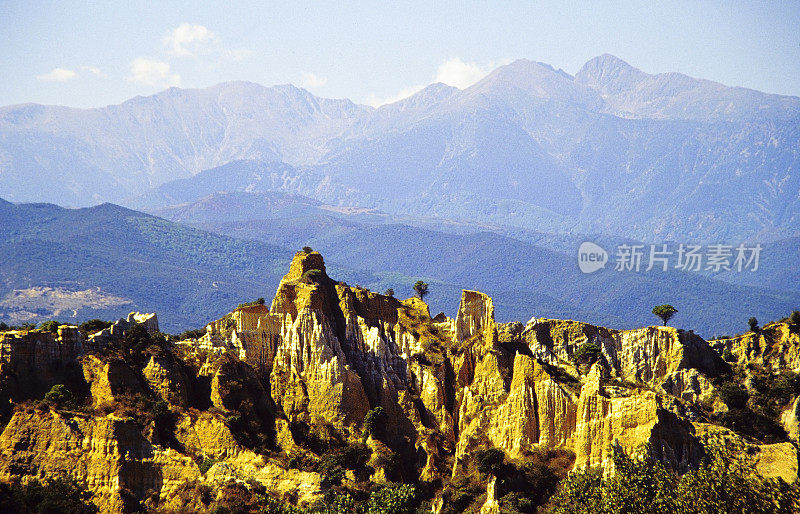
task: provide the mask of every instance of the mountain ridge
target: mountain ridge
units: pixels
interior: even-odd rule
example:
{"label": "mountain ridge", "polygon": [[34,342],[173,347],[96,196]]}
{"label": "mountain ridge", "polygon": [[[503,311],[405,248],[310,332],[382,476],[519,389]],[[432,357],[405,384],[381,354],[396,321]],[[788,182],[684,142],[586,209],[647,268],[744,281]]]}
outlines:
{"label": "mountain ridge", "polygon": [[[395,215],[403,212],[528,228],[544,232],[574,232],[628,235],[638,240],[691,239],[707,242],[779,239],[800,236],[800,189],[797,112],[800,98],[763,94],[672,74],[648,75],[611,56],[602,56],[587,63],[575,77],[536,61],[520,60],[498,68],[464,91],[435,83],[407,99],[375,109],[344,100],[323,99],[290,85],[267,87],[245,82],[224,83],[204,89],[174,89],[107,108],[84,110],[38,106],[0,109],[0,195],[15,201],[53,201],[67,205],[92,205],[105,201],[130,204],[132,195],[240,161],[271,163],[286,167],[267,188],[314,198],[327,204],[378,209]],[[33,179],[50,184],[49,188],[35,188]],[[211,192],[229,189],[210,184]]]}

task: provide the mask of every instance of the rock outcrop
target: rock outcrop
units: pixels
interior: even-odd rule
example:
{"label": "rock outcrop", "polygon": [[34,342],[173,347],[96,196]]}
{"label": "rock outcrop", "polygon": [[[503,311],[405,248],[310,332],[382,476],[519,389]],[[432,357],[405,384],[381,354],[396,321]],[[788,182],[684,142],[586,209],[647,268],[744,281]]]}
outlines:
{"label": "rock outcrop", "polygon": [[748,332],[737,337],[712,340],[711,344],[714,349],[728,360],[742,365],[757,364],[766,368],[778,371],[785,370],[800,372],[800,326],[784,322],[769,323],[756,332]]}
{"label": "rock outcrop", "polygon": [[[141,323],[149,333],[158,329],[155,315],[131,316],[92,338],[95,352],[83,356],[83,340],[73,327],[62,327],[57,335],[36,332],[0,334],[0,366],[34,370],[54,363],[79,362],[88,395],[83,413],[65,414],[50,407],[18,408],[0,436],[0,479],[61,474],[85,481],[103,510],[119,509],[123,492],[141,500],[154,497],[178,509],[170,495],[183,482],[213,483],[254,480],[283,496],[294,490],[293,502],[310,503],[323,493],[320,473],[286,465],[290,455],[306,461],[312,433],[335,433],[360,441],[366,414],[381,412],[380,441],[364,433],[376,482],[396,471],[385,458],[395,452],[408,456],[415,478],[431,482],[457,476],[474,465],[476,453],[491,447],[502,449],[510,458],[521,458],[538,449],[560,449],[574,454],[574,467],[609,466],[612,445],[632,452],[646,442],[651,452],[678,472],[685,472],[701,460],[707,431],[702,405],[720,401],[715,384],[731,370],[721,354],[743,363],[754,361],[772,369],[800,369],[797,334],[786,324],[768,325],[760,334],[715,342],[713,350],[700,336],[664,326],[619,331],[572,321],[534,318],[527,323],[496,324],[492,298],[477,291],[464,291],[455,320],[442,315],[431,318],[427,305],[419,298],[397,299],[332,281],[318,252],[297,252],[269,307],[263,302],[244,305],[208,325],[202,338],[180,342],[175,349],[149,349],[131,362],[99,349],[97,343]],[[754,464],[763,474],[791,480],[797,476],[798,401],[784,410],[782,421],[793,441],[754,447]],[[115,411],[137,404],[160,409],[139,423]],[[490,483],[482,512],[498,512],[497,483]]]}
{"label": "rock outcrop", "polygon": [[113,323],[110,327],[101,330],[93,334],[89,335],[89,342],[95,346],[107,344],[109,342],[122,337],[129,330],[135,326],[142,326],[148,334],[155,334],[159,331],[158,319],[156,313],[147,313],[131,312],[126,318],[122,318]]}

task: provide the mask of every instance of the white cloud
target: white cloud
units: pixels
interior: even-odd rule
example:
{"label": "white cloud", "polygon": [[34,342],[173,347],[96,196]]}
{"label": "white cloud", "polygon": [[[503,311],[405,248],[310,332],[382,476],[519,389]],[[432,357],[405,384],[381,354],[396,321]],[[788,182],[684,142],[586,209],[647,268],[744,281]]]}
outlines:
{"label": "white cloud", "polygon": [[438,68],[435,82],[439,82],[462,89],[467,88],[481,79],[489,72],[482,69],[475,63],[465,63],[460,58],[456,57],[443,62]]}
{"label": "white cloud", "polygon": [[188,56],[196,57],[210,43],[214,43],[217,39],[216,35],[204,26],[195,24],[183,23],[171,31],[163,38],[163,42],[171,54],[181,57]]}
{"label": "white cloud", "polygon": [[100,70],[99,68],[92,66],[81,66],[81,70],[89,72],[93,74],[98,77],[105,78],[107,78],[107,75]]}
{"label": "white cloud", "polygon": [[[439,82],[461,89],[465,89],[485,77],[491,69],[495,67],[497,63],[491,63],[486,70],[474,63],[466,63],[456,56],[441,63],[438,67],[436,74],[433,78],[432,83]],[[378,107],[382,105],[393,103],[411,96],[424,88],[424,85],[416,85],[402,89],[398,94],[388,97],[383,97],[372,94],[367,97],[365,103],[374,107]],[[501,62],[501,64],[507,64],[507,62]]]}
{"label": "white cloud", "polygon": [[403,89],[395,95],[387,97],[382,97],[372,94],[367,97],[365,103],[373,107],[379,107],[383,105],[394,103],[409,97],[424,89],[425,85],[415,85]]}
{"label": "white cloud", "polygon": [[170,65],[166,62],[140,57],[133,60],[130,64],[130,68],[131,74],[129,78],[132,81],[141,84],[152,86],[180,86],[180,76],[170,72]]}
{"label": "white cloud", "polygon": [[61,82],[65,82],[77,78],[78,74],[72,70],[58,67],[45,74],[39,75],[37,77],[38,80],[42,81]]}
{"label": "white cloud", "polygon": [[305,72],[302,76],[301,86],[305,88],[310,89],[321,87],[327,83],[328,79],[324,77],[321,77],[313,73],[309,72]]}

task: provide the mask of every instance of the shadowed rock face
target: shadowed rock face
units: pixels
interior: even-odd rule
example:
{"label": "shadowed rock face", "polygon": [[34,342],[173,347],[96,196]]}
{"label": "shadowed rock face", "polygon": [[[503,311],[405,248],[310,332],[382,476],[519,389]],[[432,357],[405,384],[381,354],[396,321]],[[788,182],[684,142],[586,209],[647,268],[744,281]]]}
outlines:
{"label": "shadowed rock face", "polygon": [[[252,478],[279,492],[299,491],[295,499],[305,504],[321,496],[320,474],[282,468],[249,448],[253,433],[242,434],[244,424],[269,434],[270,444],[288,454],[298,450],[300,427],[327,427],[358,440],[366,413],[380,406],[385,414],[381,440],[367,439],[374,456],[390,450],[413,456],[415,477],[428,481],[462,472],[478,450],[493,446],[519,459],[534,448],[560,448],[574,452],[576,467],[609,466],[612,444],[631,452],[647,442],[652,453],[681,473],[693,467],[703,455],[704,436],[718,427],[699,422],[697,403],[717,397],[712,380],[729,367],[700,337],[663,326],[620,331],[569,321],[534,318],[526,324],[496,324],[492,299],[477,291],[463,291],[457,318],[431,317],[427,305],[415,297],[403,301],[332,281],[318,252],[298,252],[268,309],[265,305],[244,306],[208,325],[201,339],[181,342],[172,352],[156,353],[138,363],[86,354],[80,359],[92,406],[110,405],[147,394],[171,406],[172,424],[167,432],[156,424],[142,430],[133,420],[97,409],[69,419],[53,409],[18,409],[0,436],[0,479],[30,474],[70,475],[86,481],[103,510],[119,509],[122,489],[140,499],[155,492],[166,503],[179,485],[201,476],[212,487],[234,476]],[[790,478],[797,475],[796,452],[791,444],[753,446],[763,473]],[[719,342],[744,361],[755,356],[742,338]],[[778,327],[764,336],[791,349],[796,341],[792,331]],[[220,460],[203,475],[196,464],[206,457]],[[589,361],[577,357],[590,342],[598,349]],[[771,352],[761,349],[757,357],[771,363]],[[784,417],[796,424],[796,407]],[[7,346],[12,336],[2,334]]]}

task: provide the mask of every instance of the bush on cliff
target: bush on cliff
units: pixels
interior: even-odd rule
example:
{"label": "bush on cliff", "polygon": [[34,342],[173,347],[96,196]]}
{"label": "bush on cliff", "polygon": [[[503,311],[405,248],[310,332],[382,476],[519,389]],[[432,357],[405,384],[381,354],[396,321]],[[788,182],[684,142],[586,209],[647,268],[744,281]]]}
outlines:
{"label": "bush on cliff", "polygon": [[721,400],[731,409],[740,409],[745,408],[749,399],[749,395],[746,389],[738,383],[731,381],[724,383],[719,389],[719,395]]}
{"label": "bush on cliff", "polygon": [[92,494],[77,482],[71,479],[56,478],[43,481],[34,480],[24,485],[19,483],[5,484],[0,484],[0,512],[4,512],[24,514],[31,513],[63,513],[88,514],[98,512],[98,508],[91,502]]}
{"label": "bush on cliff", "polygon": [[415,486],[408,484],[398,484],[396,485],[389,485],[371,493],[366,509],[366,514],[414,514],[418,503],[417,492]]}
{"label": "bush on cliff", "polygon": [[387,415],[382,407],[377,407],[368,411],[364,418],[362,437],[365,441],[369,437],[379,439],[385,435],[385,427],[387,420]]}
{"label": "bush on cliff", "polygon": [[48,332],[56,334],[60,325],[59,321],[51,320],[43,322],[39,325],[39,329]]}
{"label": "bush on cliff", "polygon": [[64,409],[74,407],[74,398],[70,390],[64,384],[56,384],[44,395],[44,401],[55,408]]}
{"label": "bush on cliff", "polygon": [[572,356],[573,361],[579,364],[590,366],[599,360],[602,355],[601,348],[593,342],[590,341],[583,344],[576,350]]}
{"label": "bush on cliff", "polygon": [[78,327],[79,331],[86,337],[97,332],[109,327],[113,325],[113,322],[96,319],[92,319],[80,324]]}
{"label": "bush on cliff", "polygon": [[659,461],[649,455],[647,448],[637,457],[631,457],[620,449],[615,449],[611,455],[616,469],[612,477],[604,478],[600,469],[577,470],[559,485],[558,492],[549,500],[546,512],[556,514],[655,513],[674,512],[706,514],[725,512],[787,513],[800,511],[800,486],[775,479],[766,479],[757,474],[741,447],[733,444],[726,446],[720,444],[706,446],[707,454],[697,469],[679,477]]}

